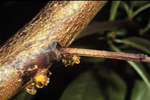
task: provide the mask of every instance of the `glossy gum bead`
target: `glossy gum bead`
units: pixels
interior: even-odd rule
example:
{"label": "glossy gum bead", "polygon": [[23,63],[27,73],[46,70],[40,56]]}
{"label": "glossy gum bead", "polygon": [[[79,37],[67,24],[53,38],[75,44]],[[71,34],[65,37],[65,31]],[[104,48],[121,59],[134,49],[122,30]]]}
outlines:
{"label": "glossy gum bead", "polygon": [[82,57],[77,56],[73,56],[72,59],[75,64],[79,64],[80,62],[80,58]]}
{"label": "glossy gum bead", "polygon": [[37,91],[36,91],[35,87],[35,83],[33,82],[29,83],[26,87],[26,91],[30,94],[35,95]]}
{"label": "glossy gum bead", "polygon": [[71,58],[67,59],[62,59],[62,62],[65,66],[66,67],[70,65],[71,66],[73,66],[75,64],[79,64],[80,63],[80,59],[81,57],[75,55]]}
{"label": "glossy gum bead", "polygon": [[36,90],[35,86],[38,88],[44,88],[42,87],[47,86],[50,81],[50,78],[49,77],[52,73],[51,72],[46,70],[47,71],[44,71],[41,73],[35,76],[33,81],[29,83],[26,87],[26,91],[30,94],[35,95],[37,91]]}
{"label": "glossy gum bead", "polygon": [[42,87],[47,86],[50,81],[49,77],[52,73],[48,71],[44,72],[41,72],[43,73],[36,75],[34,79],[36,87],[39,88],[44,88]]}
{"label": "glossy gum bead", "polygon": [[35,77],[35,83],[37,88],[44,88],[42,87],[46,86],[47,82],[47,78],[48,79],[46,75],[39,75]]}

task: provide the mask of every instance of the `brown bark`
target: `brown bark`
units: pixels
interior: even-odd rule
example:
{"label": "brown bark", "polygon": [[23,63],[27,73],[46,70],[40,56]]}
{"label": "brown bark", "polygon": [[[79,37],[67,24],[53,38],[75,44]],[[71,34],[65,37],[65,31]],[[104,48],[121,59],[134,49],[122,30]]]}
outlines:
{"label": "brown bark", "polygon": [[60,58],[71,58],[73,55],[80,56],[96,57],[100,57],[113,59],[126,60],[134,61],[139,62],[143,62],[150,63],[150,57],[149,57],[145,54],[134,54],[130,53],[114,52],[106,51],[94,50],[86,49],[70,48],[59,48],[58,50],[60,53],[62,57]]}
{"label": "brown bark", "polygon": [[11,38],[3,44],[3,45],[0,49],[0,100],[6,100],[10,98],[20,91],[35,75],[50,67],[54,61],[56,61],[60,60],[60,55],[58,51],[57,50],[57,46],[66,47],[71,44],[71,43],[76,35],[86,26],[99,10],[103,7],[106,2],[107,1],[52,1],[54,2],[49,2],[39,13],[33,20],[27,24],[20,30]]}

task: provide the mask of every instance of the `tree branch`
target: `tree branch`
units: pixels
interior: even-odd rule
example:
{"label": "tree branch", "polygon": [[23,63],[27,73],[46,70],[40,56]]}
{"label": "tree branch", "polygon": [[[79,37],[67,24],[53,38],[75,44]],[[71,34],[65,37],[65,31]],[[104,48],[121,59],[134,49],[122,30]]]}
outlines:
{"label": "tree branch", "polygon": [[20,91],[23,87],[25,87],[28,82],[33,79],[36,75],[40,73],[44,70],[46,70],[51,66],[54,61],[57,61],[61,59],[60,56],[59,52],[57,50],[57,45],[59,45],[63,47],[66,47],[71,44],[74,38],[91,20],[96,14],[104,5],[107,1],[54,1],[50,2],[41,10],[37,16],[36,16],[20,30],[11,38],[2,45],[0,49],[0,100],[6,100],[10,98]]}

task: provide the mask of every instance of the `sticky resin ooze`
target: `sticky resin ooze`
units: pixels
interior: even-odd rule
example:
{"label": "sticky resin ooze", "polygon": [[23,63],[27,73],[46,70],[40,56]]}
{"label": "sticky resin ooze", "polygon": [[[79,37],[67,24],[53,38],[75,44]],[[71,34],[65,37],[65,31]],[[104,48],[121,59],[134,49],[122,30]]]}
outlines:
{"label": "sticky resin ooze", "polygon": [[65,59],[62,59],[62,62],[65,66],[66,67],[70,65],[71,66],[73,66],[75,64],[79,64],[80,63],[80,59],[81,57],[74,55],[73,57]]}
{"label": "sticky resin ooze", "polygon": [[37,91],[36,88],[36,87],[39,88],[44,88],[42,87],[47,86],[50,81],[50,78],[49,77],[52,73],[51,72],[46,70],[47,71],[42,71],[44,72],[40,73],[34,77],[34,78],[26,87],[26,91],[30,94],[35,95]]}

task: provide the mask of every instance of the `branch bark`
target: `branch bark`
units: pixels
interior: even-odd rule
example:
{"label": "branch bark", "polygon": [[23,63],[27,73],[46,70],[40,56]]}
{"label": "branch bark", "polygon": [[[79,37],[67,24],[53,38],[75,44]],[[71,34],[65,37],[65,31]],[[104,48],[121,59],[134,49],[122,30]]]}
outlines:
{"label": "branch bark", "polygon": [[136,54],[130,53],[114,52],[105,51],[95,50],[86,49],[70,48],[59,48],[59,50],[58,50],[60,53],[62,57],[60,58],[71,58],[73,55],[80,56],[96,57],[109,58],[113,59],[126,60],[127,60],[139,62],[143,62],[150,63],[150,57],[146,56],[148,55],[142,54]]}
{"label": "branch bark", "polygon": [[27,24],[20,30],[11,38],[2,45],[0,49],[0,100],[5,100],[9,99],[17,93],[23,88],[25,87],[28,82],[34,78],[36,74],[41,73],[42,71],[46,69],[46,70],[51,66],[54,61],[57,61],[61,59],[60,53],[58,52],[57,47],[58,45],[62,47],[66,47],[71,44],[74,38],[77,34],[83,30],[83,29],[104,5],[107,1],[52,1],[54,2],[50,2],[39,12],[40,13],[36,16]]}

